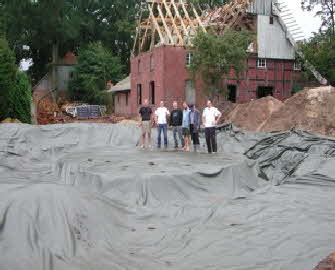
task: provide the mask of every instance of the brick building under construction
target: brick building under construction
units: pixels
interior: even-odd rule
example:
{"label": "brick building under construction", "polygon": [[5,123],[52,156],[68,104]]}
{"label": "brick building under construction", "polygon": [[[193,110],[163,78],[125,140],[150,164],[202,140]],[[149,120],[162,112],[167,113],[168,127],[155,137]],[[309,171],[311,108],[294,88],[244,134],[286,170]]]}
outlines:
{"label": "brick building under construction", "polygon": [[[301,67],[295,62],[296,54],[296,42],[303,38],[302,34],[289,10],[275,0],[235,0],[218,9],[199,12],[197,8],[183,0],[147,0],[147,8],[148,18],[141,18],[137,31],[133,54],[131,61],[131,76],[110,90],[115,93],[115,110],[116,114],[131,115],[136,115],[144,99],[149,99],[151,105],[156,107],[163,99],[169,108],[174,100],[185,101],[201,106],[205,106],[206,98],[202,90],[205,86],[199,81],[193,81],[187,67],[192,61],[192,49],[192,40],[195,36],[198,29],[205,31],[211,28],[223,35],[225,30],[229,29],[238,30],[244,29],[254,32],[257,39],[247,48],[250,54],[246,71],[238,80],[232,71],[228,78],[223,79],[228,91],[227,97],[218,96],[218,101],[228,100],[239,103],[266,96],[271,95],[278,99],[283,100],[291,96],[292,92],[295,88],[304,86],[304,82],[300,81]],[[310,67],[318,81],[323,84],[323,78]]]}

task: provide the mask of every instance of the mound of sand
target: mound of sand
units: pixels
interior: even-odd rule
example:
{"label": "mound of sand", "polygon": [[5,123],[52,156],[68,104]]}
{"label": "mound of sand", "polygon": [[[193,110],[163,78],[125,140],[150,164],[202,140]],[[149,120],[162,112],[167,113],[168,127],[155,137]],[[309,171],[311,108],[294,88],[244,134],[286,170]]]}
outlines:
{"label": "mound of sand", "polygon": [[228,115],[227,120],[235,124],[236,126],[241,127],[249,131],[260,131],[269,118],[273,113],[278,111],[282,108],[283,104],[282,102],[274,98],[269,96],[261,99],[253,100],[247,103],[242,104],[238,104]]}
{"label": "mound of sand", "polygon": [[21,121],[17,119],[7,118],[2,121],[0,123],[17,123],[15,124],[21,123]]}
{"label": "mound of sand", "polygon": [[333,253],[326,258],[326,259],[321,262],[320,263],[314,270],[334,270],[335,268],[335,253]]}
{"label": "mound of sand", "polygon": [[271,131],[288,130],[292,128],[300,129],[319,134],[331,136],[335,136],[335,89],[329,86],[327,87],[322,87],[311,89],[306,89],[298,93],[285,101],[283,106],[278,110],[272,113],[265,124],[261,129],[263,131]]}
{"label": "mound of sand", "polygon": [[243,104],[238,104],[228,115],[224,121],[231,122],[237,126],[249,131],[262,131],[266,132],[279,131],[286,131],[292,128],[329,136],[335,136],[335,88],[328,86],[310,89],[306,89],[287,99],[284,103],[272,97],[268,97],[256,100]]}

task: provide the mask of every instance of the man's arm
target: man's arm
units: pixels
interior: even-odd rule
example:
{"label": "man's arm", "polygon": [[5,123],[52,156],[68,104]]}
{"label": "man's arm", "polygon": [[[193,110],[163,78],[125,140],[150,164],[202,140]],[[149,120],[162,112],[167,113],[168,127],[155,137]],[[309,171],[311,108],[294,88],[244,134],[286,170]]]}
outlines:
{"label": "man's arm", "polygon": [[205,110],[203,110],[202,117],[202,122],[204,125],[206,121]]}
{"label": "man's arm", "polygon": [[222,116],[222,113],[217,109],[216,108],[217,113],[216,111],[217,116],[216,121],[216,125],[217,125]]}

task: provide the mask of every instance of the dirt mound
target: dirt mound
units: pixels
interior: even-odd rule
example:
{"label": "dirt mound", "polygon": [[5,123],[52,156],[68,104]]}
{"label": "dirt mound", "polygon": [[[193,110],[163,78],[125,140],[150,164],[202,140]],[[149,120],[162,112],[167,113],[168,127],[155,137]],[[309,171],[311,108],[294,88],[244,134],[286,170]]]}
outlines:
{"label": "dirt mound", "polygon": [[226,121],[234,123],[236,126],[241,127],[247,130],[252,131],[260,131],[265,123],[274,112],[276,112],[282,108],[283,104],[282,102],[274,98],[269,96],[261,99],[253,100],[247,103],[241,104],[236,105],[234,109],[228,114]]}
{"label": "dirt mound", "polygon": [[298,93],[285,101],[283,106],[278,110],[273,112],[264,125],[260,130],[263,131],[276,131],[287,130],[294,128],[325,135],[331,136],[335,136],[335,89],[329,86],[330,87],[320,87],[312,89],[306,89]]}
{"label": "dirt mound", "polygon": [[21,121],[17,119],[7,118],[2,121],[0,123],[17,123],[15,124],[20,123],[21,123]]}
{"label": "dirt mound", "polygon": [[329,86],[310,89],[305,89],[285,101],[284,103],[272,97],[268,97],[250,101],[248,103],[236,105],[234,109],[228,113],[224,120],[226,122],[230,122],[237,126],[249,131],[260,131],[264,132],[281,131],[286,131],[292,128],[329,136],[335,136],[335,88]]}
{"label": "dirt mound", "polygon": [[313,269],[316,270],[335,270],[335,253],[333,253],[324,260],[321,262],[320,263],[316,268]]}

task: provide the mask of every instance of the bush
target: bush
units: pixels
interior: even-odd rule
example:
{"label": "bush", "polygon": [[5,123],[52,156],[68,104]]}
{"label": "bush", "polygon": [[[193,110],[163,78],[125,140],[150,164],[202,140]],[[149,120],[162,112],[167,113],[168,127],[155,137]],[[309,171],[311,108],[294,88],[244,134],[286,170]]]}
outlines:
{"label": "bush", "polygon": [[15,58],[13,53],[10,49],[6,40],[0,37],[0,121],[8,117],[11,117],[12,113],[12,108],[10,101],[11,94],[15,89],[15,81],[16,77],[17,67],[15,63]]}
{"label": "bush", "polygon": [[335,40],[329,30],[328,32],[319,33],[315,34],[313,38],[307,42],[300,45],[300,50],[302,51],[304,58],[302,61],[306,60],[315,67],[315,68],[322,76],[326,78],[331,85],[335,86]]}
{"label": "bush", "polygon": [[113,56],[112,52],[106,48],[99,42],[97,43],[91,43],[88,47],[81,50],[78,56],[78,63],[75,68],[74,72],[74,76],[69,85],[69,96],[71,100],[86,102],[92,104],[106,104],[106,85],[107,81],[112,80],[114,83],[122,78],[122,66],[119,57]]}
{"label": "bush", "polygon": [[10,117],[19,120],[23,123],[31,123],[31,112],[32,92],[30,82],[28,77],[26,73],[22,72],[18,72],[16,76],[16,84],[10,96],[10,103],[12,108],[11,110]]}

